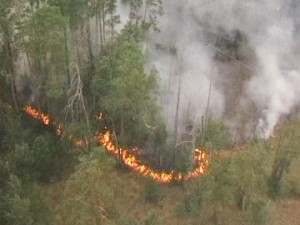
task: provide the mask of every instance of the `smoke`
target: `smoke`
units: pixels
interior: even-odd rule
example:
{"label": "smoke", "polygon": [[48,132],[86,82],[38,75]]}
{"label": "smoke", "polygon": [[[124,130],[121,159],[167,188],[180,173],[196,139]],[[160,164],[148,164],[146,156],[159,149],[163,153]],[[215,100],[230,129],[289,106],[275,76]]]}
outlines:
{"label": "smoke", "polygon": [[[202,117],[208,115],[223,120],[230,126],[232,134],[239,134],[240,139],[256,136],[267,138],[272,135],[274,127],[284,118],[297,114],[298,98],[300,91],[298,87],[300,80],[300,68],[298,64],[300,53],[299,22],[300,3],[296,0],[250,0],[246,1],[236,0],[213,1],[201,0],[196,1],[192,0],[164,0],[165,14],[159,18],[160,33],[153,32],[148,46],[149,64],[154,65],[159,72],[162,90],[162,106],[169,130],[174,132],[175,120],[179,125],[181,133],[185,131],[185,126],[190,123],[197,125],[201,124]],[[176,112],[178,108],[178,121],[176,121]]]}
{"label": "smoke", "polygon": [[298,97],[300,93],[298,86],[300,79],[299,69],[294,65],[293,58],[295,55],[292,51],[293,43],[295,43],[292,33],[288,32],[293,30],[289,24],[285,24],[285,29],[279,26],[273,26],[268,29],[266,38],[256,50],[256,54],[259,62],[258,74],[262,74],[252,79],[249,85],[250,96],[254,96],[257,102],[263,110],[262,115],[258,122],[257,131],[261,136],[269,137],[272,133],[275,126],[282,115],[288,115],[292,113],[293,108],[299,104]]}

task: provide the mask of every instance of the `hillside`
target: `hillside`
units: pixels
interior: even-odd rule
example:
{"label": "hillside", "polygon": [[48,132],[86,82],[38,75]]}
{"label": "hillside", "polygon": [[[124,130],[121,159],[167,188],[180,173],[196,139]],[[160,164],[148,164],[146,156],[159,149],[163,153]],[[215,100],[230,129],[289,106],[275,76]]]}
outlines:
{"label": "hillside", "polygon": [[[300,204],[299,195],[299,176],[297,172],[300,165],[300,160],[293,160],[290,173],[285,174],[280,198],[275,199],[267,195],[268,190],[263,188],[266,180],[260,180],[259,176],[270,170],[268,161],[273,159],[274,154],[266,149],[269,144],[275,144],[281,136],[290,126],[299,129],[299,123],[282,126],[277,132],[277,137],[265,143],[244,146],[242,150],[224,151],[213,158],[213,168],[209,170],[208,175],[181,183],[177,183],[166,185],[153,182],[132,171],[117,167],[114,159],[101,148],[96,148],[87,156],[83,157],[75,172],[67,180],[45,188],[47,195],[52,199],[51,206],[57,224],[154,224],[262,224],[286,224],[297,225],[299,220],[298,208]],[[237,201],[239,194],[238,189],[244,185],[250,185],[250,193],[244,195],[245,199],[249,197],[250,202],[244,204],[251,204],[241,209]],[[262,161],[261,157],[265,157]]]}
{"label": "hillside", "polygon": [[227,225],[268,225],[299,224],[300,168],[299,150],[300,142],[300,47],[300,0],[221,0],[29,0],[0,0],[0,225]]}

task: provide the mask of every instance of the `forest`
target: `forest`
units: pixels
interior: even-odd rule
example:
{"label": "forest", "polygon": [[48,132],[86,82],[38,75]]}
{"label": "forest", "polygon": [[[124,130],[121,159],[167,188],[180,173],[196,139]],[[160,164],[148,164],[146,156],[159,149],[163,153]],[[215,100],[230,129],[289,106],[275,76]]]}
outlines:
{"label": "forest", "polygon": [[271,225],[299,224],[300,170],[300,90],[298,86],[300,82],[300,2],[296,0],[224,0],[220,1],[192,0],[0,0],[0,225],[187,225]]}

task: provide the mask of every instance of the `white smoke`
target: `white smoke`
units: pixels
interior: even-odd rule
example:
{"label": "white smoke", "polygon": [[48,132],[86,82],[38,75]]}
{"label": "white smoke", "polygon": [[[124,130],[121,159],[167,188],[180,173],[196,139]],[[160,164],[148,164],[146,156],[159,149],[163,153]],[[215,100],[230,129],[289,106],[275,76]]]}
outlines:
{"label": "white smoke", "polygon": [[298,85],[300,81],[299,69],[297,72],[289,60],[294,56],[292,53],[292,49],[294,41],[291,33],[292,29],[290,25],[285,23],[285,26],[273,26],[268,29],[265,40],[256,48],[256,53],[259,63],[258,75],[250,81],[249,88],[250,96],[256,100],[257,104],[263,109],[262,116],[259,120],[257,131],[260,136],[268,137],[272,134],[274,126],[276,125],[281,115],[287,115],[291,113],[292,108],[299,103],[298,97],[300,93]]}
{"label": "white smoke", "polygon": [[[163,106],[169,128],[173,130],[178,97],[179,84],[181,81],[180,108],[180,122],[182,127],[188,117],[197,122],[205,115],[207,106],[209,107],[210,115],[225,120],[232,129],[244,129],[245,135],[254,129],[254,135],[267,138],[272,134],[274,128],[282,116],[287,116],[295,113],[295,108],[299,102],[298,97],[300,93],[298,86],[300,79],[300,69],[298,65],[300,50],[299,28],[300,4],[297,0],[250,0],[246,1],[236,0],[210,1],[202,0],[164,0],[165,15],[159,21],[160,33],[153,33],[149,50],[149,61],[158,69],[162,83]],[[216,55],[221,53],[222,57],[229,58],[216,44],[222,36],[232,44],[235,37],[234,30],[240,32],[243,36],[244,45],[239,50],[244,59],[230,60],[224,63],[216,60]],[[208,97],[211,84],[211,97],[208,105]]]}

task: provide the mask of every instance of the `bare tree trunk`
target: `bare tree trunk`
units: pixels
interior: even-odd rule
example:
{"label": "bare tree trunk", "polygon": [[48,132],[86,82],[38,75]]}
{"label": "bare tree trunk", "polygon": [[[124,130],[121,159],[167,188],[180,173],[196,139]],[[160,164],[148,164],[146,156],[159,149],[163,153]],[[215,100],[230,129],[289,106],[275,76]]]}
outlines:
{"label": "bare tree trunk", "polygon": [[100,16],[101,14],[102,26],[102,40],[104,46],[106,41],[105,28],[105,8],[103,4],[101,8],[101,12]]}
{"label": "bare tree trunk", "polygon": [[209,89],[207,102],[205,116],[205,120],[206,122],[208,118],[209,108],[211,96],[212,83],[212,79],[214,68],[212,68],[210,79]]}
{"label": "bare tree trunk", "polygon": [[175,139],[175,143],[177,143],[178,127],[178,122],[179,112],[180,102],[181,86],[181,79],[180,79],[178,87],[177,100],[176,109],[175,120],[174,135]]}
{"label": "bare tree trunk", "polygon": [[[121,117],[121,145],[124,146],[124,110],[122,106]],[[119,162],[121,166],[122,164],[122,159],[121,152],[121,148],[119,148]]]}
{"label": "bare tree trunk", "polygon": [[99,38],[96,39],[99,40],[100,44],[99,42],[100,48],[99,47],[100,52],[101,52],[103,48],[102,43],[102,27],[100,19],[100,12],[97,12],[96,15],[96,21],[97,33],[97,37],[99,34]]}
{"label": "bare tree trunk", "polygon": [[90,20],[88,18],[87,25],[87,39],[88,43],[89,55],[91,66],[91,70],[94,71],[95,69],[94,58],[91,38]]}
{"label": "bare tree trunk", "polygon": [[[77,51],[73,53],[77,56],[76,57],[77,61],[76,59],[78,65],[81,66],[80,48],[80,40],[79,35],[80,37],[80,31],[76,32],[78,31],[74,30],[72,35],[73,37],[73,47],[75,44],[75,51]],[[82,29],[80,28],[81,26],[80,24],[79,26],[79,30]]]}
{"label": "bare tree trunk", "polygon": [[67,30],[67,29],[64,25],[64,36],[65,42],[64,40],[65,55],[66,65],[67,75],[67,79],[69,87],[70,87],[71,83],[70,67],[69,69],[70,65],[69,52],[68,45]]}
{"label": "bare tree trunk", "polygon": [[18,107],[17,94],[16,84],[15,82],[16,76],[14,68],[13,55],[10,40],[7,38],[5,38],[4,41],[4,50],[6,54],[6,56],[9,61],[8,63],[9,65],[8,70],[9,68],[9,73],[11,77],[10,81],[11,87],[11,91],[12,99],[14,106],[14,107],[17,111]]}
{"label": "bare tree trunk", "polygon": [[[177,103],[176,107],[175,122],[174,135],[175,141],[175,145],[177,145],[177,141],[179,140],[177,140],[178,130],[178,123],[179,111],[180,101],[181,85],[181,79],[180,79],[178,88]],[[176,156],[176,148],[174,148],[173,157],[174,157],[173,160],[175,166]]]}
{"label": "bare tree trunk", "polygon": [[202,125],[201,123],[202,128],[200,138],[200,142],[202,145],[204,141],[205,131],[206,125],[208,120],[209,114],[208,116],[209,112],[209,108],[211,97],[212,81],[213,72],[214,68],[212,68],[212,72],[211,72],[209,88],[208,95],[207,103],[206,108],[205,114],[206,115],[202,116]]}
{"label": "bare tree trunk", "polygon": [[145,3],[145,7],[144,14],[143,23],[145,23],[147,17],[147,13],[148,7],[147,0]]}
{"label": "bare tree trunk", "polygon": [[82,112],[84,116],[88,127],[89,128],[90,128],[90,124],[88,111],[87,109],[85,100],[83,94],[83,85],[81,80],[80,71],[78,66],[76,63],[75,68],[75,72],[72,78],[71,83],[71,88],[69,89],[69,93],[72,93],[68,101],[68,104],[65,109],[66,111],[66,117],[70,111],[71,115],[76,115],[79,119]]}
{"label": "bare tree trunk", "polygon": [[169,80],[168,86],[167,101],[167,115],[169,118],[169,106],[170,92],[171,85],[172,73],[172,58],[169,59],[171,59],[170,63],[170,67]]}
{"label": "bare tree trunk", "polygon": [[40,7],[40,1],[38,0],[36,0],[37,8],[38,10]]}
{"label": "bare tree trunk", "polygon": [[112,11],[110,17],[111,15],[111,25],[110,23],[111,27],[111,38],[113,39],[115,33],[114,18],[113,12]]}
{"label": "bare tree trunk", "polygon": [[96,15],[97,18],[96,19],[98,20],[99,28],[100,41],[101,51],[103,48],[104,44],[103,29],[104,31],[103,25],[104,27],[102,16],[104,14],[103,10],[104,11],[103,7],[101,4],[98,12]]}

